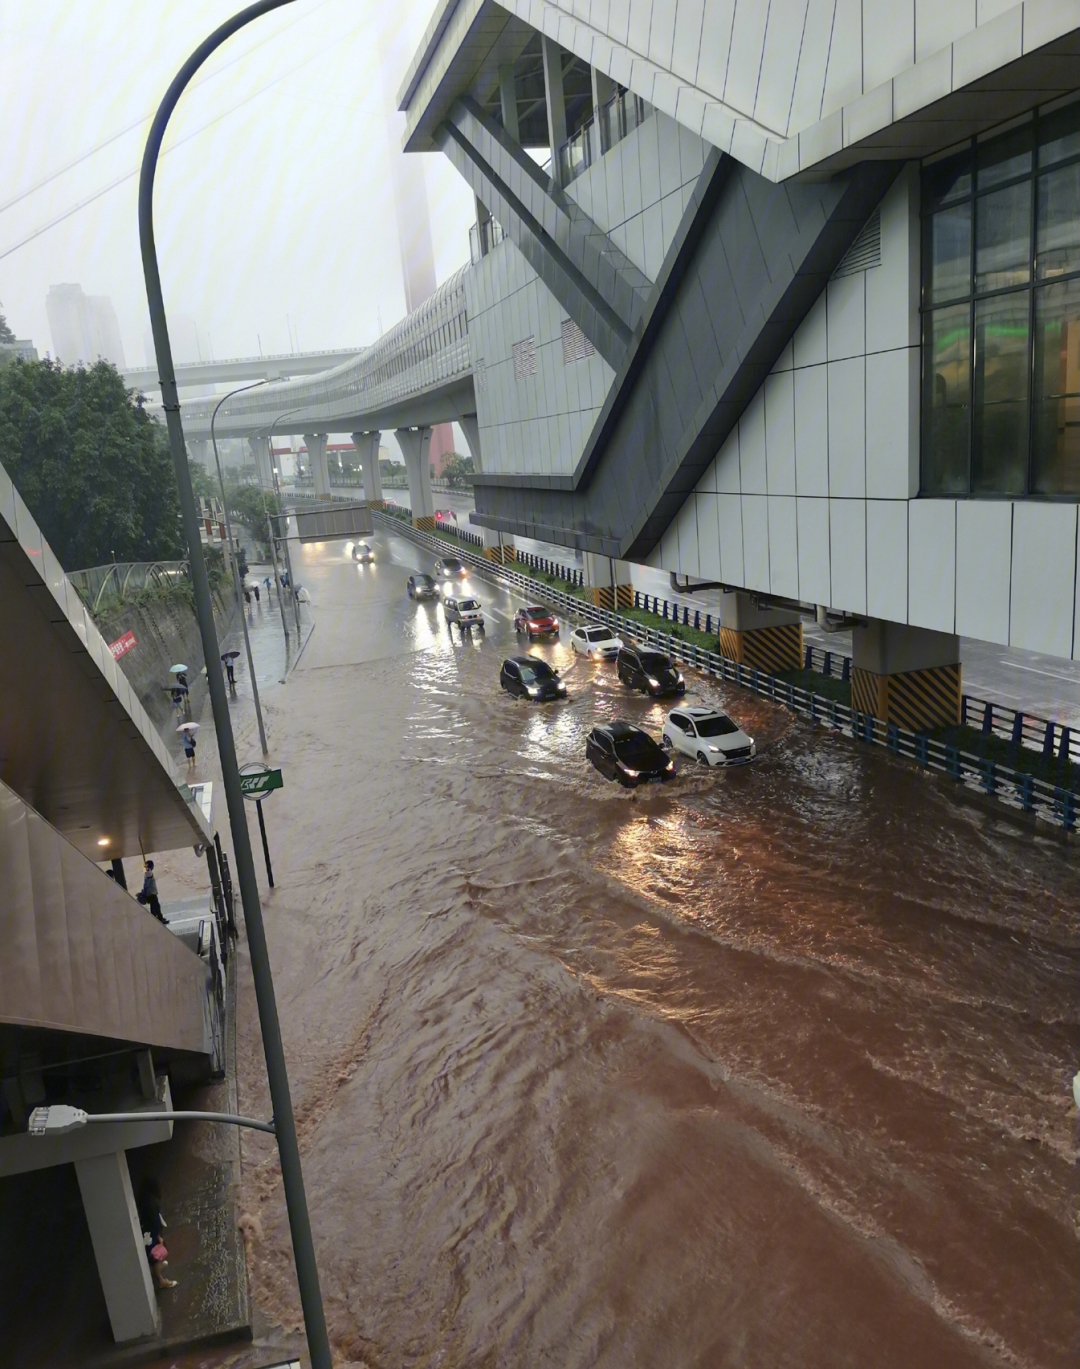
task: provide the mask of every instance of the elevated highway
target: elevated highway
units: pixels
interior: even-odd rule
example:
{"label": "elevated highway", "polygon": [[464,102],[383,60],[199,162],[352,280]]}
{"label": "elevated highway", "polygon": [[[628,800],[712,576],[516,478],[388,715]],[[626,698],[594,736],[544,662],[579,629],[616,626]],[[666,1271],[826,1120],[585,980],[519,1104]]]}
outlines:
{"label": "elevated highway", "polygon": [[[279,354],[180,364],[176,368],[178,386],[182,389],[263,379],[272,380],[315,374],[335,367],[362,354],[366,349],[362,347],[340,349],[324,349],[308,352]],[[151,393],[160,388],[157,366],[127,369],[121,373],[127,387]]]}

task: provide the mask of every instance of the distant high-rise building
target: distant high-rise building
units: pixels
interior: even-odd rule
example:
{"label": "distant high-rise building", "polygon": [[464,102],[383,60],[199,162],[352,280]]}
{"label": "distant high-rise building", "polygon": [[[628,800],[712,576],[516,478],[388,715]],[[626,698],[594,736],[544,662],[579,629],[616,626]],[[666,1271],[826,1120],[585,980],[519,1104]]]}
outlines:
{"label": "distant high-rise building", "polygon": [[50,287],[46,302],[54,355],[65,364],[90,363],[104,358],[123,370],[126,364],[117,316],[111,300],[106,296],[87,296],[79,284],[66,283]]}

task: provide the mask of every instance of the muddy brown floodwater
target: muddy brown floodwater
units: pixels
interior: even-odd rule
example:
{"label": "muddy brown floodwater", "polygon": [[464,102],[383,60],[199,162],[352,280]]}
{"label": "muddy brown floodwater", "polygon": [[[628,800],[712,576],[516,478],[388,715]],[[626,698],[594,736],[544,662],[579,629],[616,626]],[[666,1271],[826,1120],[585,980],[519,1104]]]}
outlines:
{"label": "muddy brown floodwater", "polygon": [[[298,576],[310,589],[318,628],[288,684],[267,693],[268,723],[287,786],[267,809],[278,884],[265,906],[331,1334],[341,1363],[397,1366],[659,1366],[920,1369],[1075,1365],[1078,1346],[1076,1136],[1070,1081],[1078,1061],[1076,981],[1080,884],[1075,848],[953,796],[943,781],[810,727],[748,693],[692,679],[693,691],[728,708],[759,741],[759,762],[730,774],[686,770],[666,789],[630,798],[584,764],[584,738],[595,721],[617,712],[659,730],[662,707],[621,690],[611,666],[572,662],[565,644],[534,648],[567,670],[569,702],[542,709],[509,700],[496,686],[515,600],[480,582],[490,631],[474,641],[449,640],[440,609],[405,599],[405,574],[430,559],[398,538],[378,535],[376,568],[356,568],[334,546],[306,551]],[[251,1134],[244,1138],[254,1294],[264,1314],[288,1328],[299,1315],[272,1142]],[[250,992],[242,1000],[242,1110],[267,1106]]]}

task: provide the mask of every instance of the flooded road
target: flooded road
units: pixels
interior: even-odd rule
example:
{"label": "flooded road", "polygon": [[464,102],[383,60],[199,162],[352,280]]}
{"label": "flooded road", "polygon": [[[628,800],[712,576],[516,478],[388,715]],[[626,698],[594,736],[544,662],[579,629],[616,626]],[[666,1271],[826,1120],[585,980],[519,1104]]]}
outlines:
{"label": "flooded road", "polygon": [[[266,808],[277,884],[264,904],[331,1333],[342,1363],[391,1366],[762,1366],[1066,1366],[1077,1360],[1075,1118],[1069,1085],[1078,1057],[1076,983],[1080,878],[1075,848],[954,799],[942,781],[813,729],[755,695],[690,676],[690,692],[726,708],[758,741],[759,762],[728,774],[686,768],[668,788],[631,797],[585,764],[584,739],[593,723],[618,714],[659,733],[664,707],[622,689],[611,666],[574,661],[565,642],[532,648],[565,672],[569,701],[539,709],[498,690],[499,662],[518,648],[510,623],[518,600],[477,579],[488,634],[450,638],[440,607],[409,602],[404,578],[433,559],[403,539],[378,533],[376,566],[354,566],[338,543],[302,552],[295,573],[310,591],[316,628],[288,683],[264,693],[273,754],[287,785]],[[253,1296],[269,1320],[293,1326],[298,1310],[272,1141],[244,1135]],[[241,1106],[246,1113],[267,1107],[251,992],[242,1001]]]}

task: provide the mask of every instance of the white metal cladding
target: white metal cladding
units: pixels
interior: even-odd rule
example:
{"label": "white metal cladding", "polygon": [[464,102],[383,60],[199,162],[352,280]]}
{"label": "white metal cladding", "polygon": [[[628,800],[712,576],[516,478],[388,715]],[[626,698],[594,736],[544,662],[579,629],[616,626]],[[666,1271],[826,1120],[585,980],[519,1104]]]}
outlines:
{"label": "white metal cladding", "polygon": [[[285,415],[295,413],[297,423],[335,432],[334,420],[354,420],[366,413],[374,413],[471,373],[472,365],[464,284],[465,266],[435,291],[432,296],[377,341],[365,354],[317,375],[260,387],[235,396],[220,408],[215,426],[219,434],[256,431]],[[181,404],[185,429],[193,433],[207,430],[217,397],[209,396]]]}

